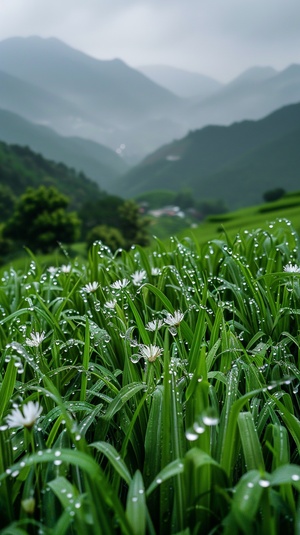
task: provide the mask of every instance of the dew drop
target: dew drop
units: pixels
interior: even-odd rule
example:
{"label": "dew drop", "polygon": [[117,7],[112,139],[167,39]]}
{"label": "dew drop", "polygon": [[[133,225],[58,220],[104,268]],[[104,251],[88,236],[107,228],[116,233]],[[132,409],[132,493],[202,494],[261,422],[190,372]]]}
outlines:
{"label": "dew drop", "polygon": [[270,486],[270,482],[268,480],[262,479],[260,480],[259,481],[259,485],[264,488],[266,488]]}
{"label": "dew drop", "polygon": [[198,439],[198,433],[192,428],[190,429],[188,429],[185,434],[188,441],[194,441]]}

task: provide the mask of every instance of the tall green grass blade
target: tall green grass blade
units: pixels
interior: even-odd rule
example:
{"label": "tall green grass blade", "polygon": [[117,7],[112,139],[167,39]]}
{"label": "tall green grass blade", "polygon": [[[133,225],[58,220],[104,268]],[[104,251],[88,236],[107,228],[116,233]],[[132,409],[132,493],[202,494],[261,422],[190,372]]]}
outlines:
{"label": "tall green grass blade", "polygon": [[146,519],[147,515],[144,484],[143,479],[141,474],[138,470],[134,475],[130,484],[127,497],[126,508],[126,515],[129,523],[131,527],[131,531],[132,535],[145,535],[146,531]]}
{"label": "tall green grass blade", "polygon": [[7,366],[4,377],[1,384],[0,389],[0,419],[2,419],[7,409],[9,403],[14,392],[17,374],[17,367],[14,358],[11,358]]}
{"label": "tall green grass blade", "polygon": [[91,447],[93,447],[97,450],[103,453],[108,459],[114,468],[129,486],[131,484],[132,478],[130,473],[125,463],[115,448],[110,444],[106,442],[96,442],[91,444]]}
{"label": "tall green grass blade", "polygon": [[265,468],[263,456],[261,446],[254,423],[251,413],[247,412],[243,412],[238,415],[238,424],[241,442],[246,465],[247,471],[258,470],[264,470]]}

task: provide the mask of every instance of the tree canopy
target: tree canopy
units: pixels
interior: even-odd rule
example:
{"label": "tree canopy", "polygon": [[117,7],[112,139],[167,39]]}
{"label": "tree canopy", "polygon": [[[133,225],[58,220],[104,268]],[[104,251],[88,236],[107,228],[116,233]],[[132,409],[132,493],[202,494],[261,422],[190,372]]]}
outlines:
{"label": "tree canopy", "polygon": [[17,202],[12,215],[5,226],[3,232],[4,236],[12,239],[16,242],[25,245],[34,251],[39,250],[43,252],[47,252],[57,247],[58,242],[67,243],[73,243],[79,236],[80,222],[76,213],[67,211],[69,201],[67,197],[61,193],[54,187],[49,187],[41,186],[36,189],[31,187],[27,189]]}

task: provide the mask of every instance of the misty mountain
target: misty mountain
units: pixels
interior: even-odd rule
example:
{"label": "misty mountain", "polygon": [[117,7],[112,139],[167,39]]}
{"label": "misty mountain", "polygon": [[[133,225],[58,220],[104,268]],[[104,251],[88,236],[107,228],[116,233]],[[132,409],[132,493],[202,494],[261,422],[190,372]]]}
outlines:
{"label": "misty mountain", "polygon": [[78,109],[73,105],[69,103],[67,99],[64,99],[44,89],[32,84],[6,72],[0,70],[0,100],[1,108],[14,112],[21,115],[27,119],[42,124],[50,124],[54,122],[60,129],[64,129],[68,123],[74,121],[79,114]]}
{"label": "misty mountain", "polygon": [[200,99],[190,107],[189,111],[185,115],[185,120],[187,115],[192,128],[197,128],[209,124],[223,124],[228,125],[234,121],[240,121],[244,119],[259,119],[272,112],[286,105],[300,101],[300,65],[293,65],[280,72],[276,72],[273,68],[260,68],[258,67],[250,69],[226,85],[209,98],[205,99]]}
{"label": "misty mountain", "polygon": [[300,103],[283,108],[258,121],[245,121],[227,126],[208,126],[190,133],[185,137],[161,148],[150,155],[116,182],[117,189],[128,196],[134,196],[144,192],[162,189],[177,191],[187,188],[191,189],[194,195],[200,199],[224,199],[231,208],[248,205],[260,201],[262,195],[266,190],[281,187],[290,190],[299,188],[300,148]]}
{"label": "misty mountain", "polygon": [[0,140],[4,141],[9,144],[15,144],[29,147],[36,152],[40,153],[46,158],[63,163],[68,166],[73,168],[79,172],[82,171],[90,178],[94,180],[102,189],[109,190],[111,183],[128,169],[127,164],[114,151],[95,142],[77,137],[64,137],[59,135],[54,131],[47,127],[40,125],[34,124],[19,116],[9,111],[0,109]]}
{"label": "misty mountain", "polygon": [[140,71],[156,83],[183,98],[189,98],[196,97],[199,99],[203,99],[210,96],[222,87],[223,84],[214,79],[199,73],[191,72],[185,70],[163,65],[148,65],[139,67],[139,71]]}
{"label": "misty mountain", "polygon": [[[158,121],[165,117],[170,118],[174,110],[182,106],[181,99],[153,82],[136,70],[131,68],[119,59],[108,61],[98,60],[72,48],[54,38],[44,39],[38,37],[12,38],[0,42],[0,70],[31,84],[61,99],[66,100],[71,108],[69,120],[64,129],[54,115],[49,126],[64,134],[90,138],[116,149],[122,143],[127,145],[127,134],[131,145],[126,148],[132,153],[137,153],[140,142],[139,134],[135,136],[135,130],[140,128],[141,124],[148,121]],[[151,150],[156,142],[153,135],[150,144]],[[37,112],[36,121],[41,121],[40,116]],[[4,106],[0,99],[0,108]]]}
{"label": "misty mountain", "polygon": [[[26,38],[11,38],[0,42],[0,108],[13,112],[32,122],[47,126],[64,136],[89,139],[118,151],[127,162],[135,163],[164,144],[183,137],[187,132],[209,124],[226,125],[246,119],[259,119],[287,104],[300,101],[300,65],[293,65],[279,73],[269,67],[253,67],[226,85],[206,77],[174,69],[164,68],[155,70],[160,82],[164,81],[173,92],[158,84],[142,73],[128,66],[119,59],[103,61],[91,57],[53,38],[30,37]],[[173,93],[182,94],[182,91],[195,91],[197,86],[198,97],[182,98]]]}

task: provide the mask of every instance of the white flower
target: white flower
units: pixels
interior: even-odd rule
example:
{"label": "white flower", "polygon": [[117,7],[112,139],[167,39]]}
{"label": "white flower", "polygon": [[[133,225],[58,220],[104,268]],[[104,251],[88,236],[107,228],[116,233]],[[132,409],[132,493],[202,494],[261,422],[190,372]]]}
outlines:
{"label": "white flower", "polygon": [[135,272],[134,272],[131,276],[133,280],[133,284],[137,286],[141,285],[140,284],[146,276],[147,275],[145,270],[139,270]]}
{"label": "white flower", "polygon": [[35,423],[39,417],[42,412],[43,408],[39,404],[38,402],[35,403],[30,401],[22,407],[22,411],[18,408],[13,409],[11,413],[7,418],[7,423],[10,428],[19,427],[25,427],[30,429]]}
{"label": "white flower", "polygon": [[71,265],[63,265],[62,264],[61,269],[62,272],[68,274],[66,273],[70,273],[71,269]]}
{"label": "white flower", "polygon": [[161,274],[161,272],[159,268],[153,267],[152,266],[151,271],[152,276],[157,276]]}
{"label": "white flower", "polygon": [[51,275],[55,275],[58,269],[56,267],[52,266],[51,265],[48,269],[48,271]]}
{"label": "white flower", "polygon": [[179,325],[183,319],[184,318],[184,314],[178,310],[174,312],[174,315],[167,313],[164,323],[171,327],[175,327]]}
{"label": "white flower", "polygon": [[296,265],[293,265],[291,263],[287,264],[284,268],[284,271],[287,272],[300,273],[300,267]]}
{"label": "white flower", "polygon": [[31,347],[37,347],[42,343],[45,338],[45,333],[44,331],[40,333],[36,332],[34,332],[30,333],[30,338],[26,338],[26,344]]}
{"label": "white flower", "polygon": [[163,349],[155,345],[140,345],[139,348],[139,356],[146,359],[150,362],[154,362],[162,353]]}
{"label": "white flower", "polygon": [[96,292],[99,286],[98,282],[95,281],[91,283],[87,283],[82,289],[83,291],[87,293],[91,293]]}
{"label": "white flower", "polygon": [[115,282],[111,284],[111,287],[115,289],[121,289],[126,287],[130,282],[128,279],[124,278],[124,279],[116,281]]}
{"label": "white flower", "polygon": [[105,302],[104,306],[107,308],[112,309],[114,309],[117,303],[118,302],[115,299]]}
{"label": "white flower", "polygon": [[150,331],[154,331],[158,330],[163,326],[164,322],[164,321],[160,319],[156,319],[156,320],[151,321],[146,324],[145,328]]}

